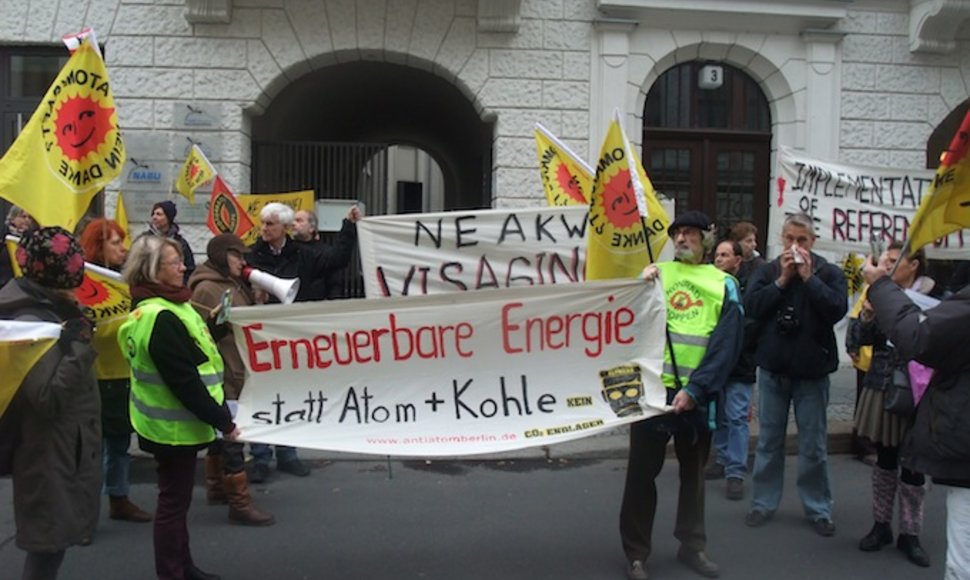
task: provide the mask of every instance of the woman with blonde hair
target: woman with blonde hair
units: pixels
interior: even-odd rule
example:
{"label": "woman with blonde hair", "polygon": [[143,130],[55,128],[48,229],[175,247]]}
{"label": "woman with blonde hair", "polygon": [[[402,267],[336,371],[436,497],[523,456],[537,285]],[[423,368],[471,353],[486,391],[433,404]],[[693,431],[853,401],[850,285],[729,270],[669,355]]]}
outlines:
{"label": "woman with blonde hair", "polygon": [[143,450],[154,455],[157,465],[159,491],[154,526],[155,571],[160,580],[212,580],[220,577],[200,571],[190,553],[186,514],[191,504],[197,453],[215,441],[217,430],[230,442],[238,438],[239,432],[224,401],[222,379],[223,361],[205,321],[190,304],[191,290],[184,285],[184,265],[180,244],[170,238],[143,235],[134,242],[122,273],[131,288],[133,310],[119,331],[118,339],[131,367],[130,419]]}

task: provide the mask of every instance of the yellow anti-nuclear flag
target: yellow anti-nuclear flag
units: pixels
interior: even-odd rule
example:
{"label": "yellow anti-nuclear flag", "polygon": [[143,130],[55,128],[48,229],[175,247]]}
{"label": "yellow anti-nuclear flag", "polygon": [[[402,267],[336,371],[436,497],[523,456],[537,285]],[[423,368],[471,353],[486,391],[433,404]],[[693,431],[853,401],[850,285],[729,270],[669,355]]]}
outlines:
{"label": "yellow anti-nuclear flag", "polygon": [[609,127],[598,158],[589,212],[589,228],[587,236],[586,279],[634,278],[640,275],[644,267],[657,259],[668,238],[667,231],[670,221],[666,212],[657,199],[656,194],[632,146],[626,138],[619,120],[615,118]]}
{"label": "yellow anti-nuclear flag", "polygon": [[0,367],[3,371],[0,381],[0,418],[4,414],[24,379],[40,358],[55,344],[61,333],[61,325],[49,322],[0,320]]}
{"label": "yellow anti-nuclear flag", "polygon": [[909,252],[915,252],[926,245],[953,232],[970,226],[970,160],[967,153],[970,148],[970,112],[969,110],[942,159],[930,188],[923,198],[910,226],[909,235]]}
{"label": "yellow anti-nuclear flag", "polygon": [[588,205],[592,188],[593,170],[566,145],[560,141],[540,123],[535,124],[535,139],[540,173],[549,206]]}
{"label": "yellow anti-nuclear flag", "polygon": [[194,206],[194,195],[196,190],[215,176],[216,172],[203,152],[197,145],[193,144],[184,164],[179,173],[175,186],[178,192],[182,195]]}
{"label": "yellow anti-nuclear flag", "polygon": [[124,238],[123,243],[125,248],[129,249],[132,242],[132,238],[129,227],[129,223],[125,206],[124,201],[123,193],[119,191],[116,204],[115,215],[114,221],[119,225],[124,232]]}
{"label": "yellow anti-nuclear flag", "polygon": [[61,226],[72,232],[88,207],[93,196],[119,175],[125,163],[126,151],[120,132],[113,94],[104,61],[85,38],[55,79],[23,130],[0,161],[0,196],[27,211],[42,226]]}
{"label": "yellow anti-nuclear flag", "polygon": [[130,289],[119,274],[108,269],[86,262],[83,283],[74,291],[78,300],[85,308],[86,316],[96,324],[92,343],[98,355],[95,361],[95,369],[98,378],[104,380],[129,378],[129,366],[121,351],[117,338],[118,329],[126,320],[131,307]]}

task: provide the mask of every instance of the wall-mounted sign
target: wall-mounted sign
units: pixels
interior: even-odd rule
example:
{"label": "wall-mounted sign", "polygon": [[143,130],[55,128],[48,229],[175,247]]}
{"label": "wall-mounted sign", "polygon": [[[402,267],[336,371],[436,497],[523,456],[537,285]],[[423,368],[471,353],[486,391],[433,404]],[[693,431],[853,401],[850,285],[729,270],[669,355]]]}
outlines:
{"label": "wall-mounted sign", "polygon": [[158,191],[165,187],[168,178],[167,163],[151,161],[142,161],[137,158],[129,156],[127,160],[127,171],[125,174],[125,189],[129,190],[140,189],[149,189]]}
{"label": "wall-mounted sign", "polygon": [[720,88],[723,84],[723,68],[718,65],[705,65],[699,70],[698,85],[699,89],[710,90]]}
{"label": "wall-mounted sign", "polygon": [[216,103],[178,102],[173,105],[173,121],[175,128],[196,130],[201,129],[214,129],[219,127],[221,115],[221,104]]}

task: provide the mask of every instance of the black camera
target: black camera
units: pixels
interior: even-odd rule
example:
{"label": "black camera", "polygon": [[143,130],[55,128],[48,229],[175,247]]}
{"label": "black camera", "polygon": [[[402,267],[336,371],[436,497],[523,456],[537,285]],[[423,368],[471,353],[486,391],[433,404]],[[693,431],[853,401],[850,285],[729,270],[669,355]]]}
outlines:
{"label": "black camera", "polygon": [[783,335],[790,335],[795,333],[799,327],[799,321],[795,313],[794,307],[791,305],[785,305],[778,313],[776,321],[776,326],[779,333]]}

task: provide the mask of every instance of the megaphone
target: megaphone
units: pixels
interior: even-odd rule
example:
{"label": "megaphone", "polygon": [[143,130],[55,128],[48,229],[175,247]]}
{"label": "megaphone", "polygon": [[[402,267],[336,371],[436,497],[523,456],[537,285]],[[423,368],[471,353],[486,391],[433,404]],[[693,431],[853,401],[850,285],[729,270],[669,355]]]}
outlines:
{"label": "megaphone", "polygon": [[289,304],[293,303],[300,288],[300,278],[288,279],[282,279],[257,269],[249,267],[245,267],[243,271],[243,279],[248,281],[253,285],[273,295],[284,304]]}

